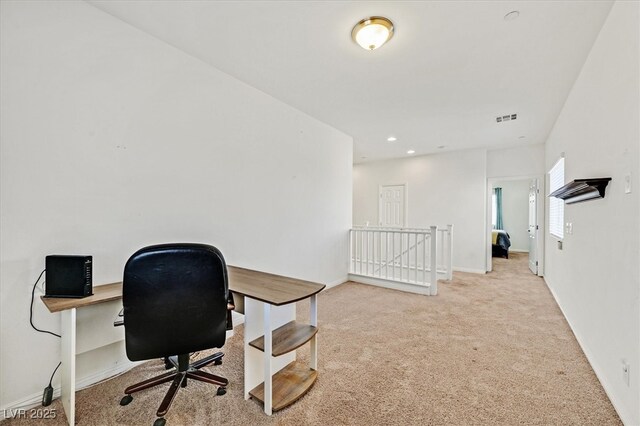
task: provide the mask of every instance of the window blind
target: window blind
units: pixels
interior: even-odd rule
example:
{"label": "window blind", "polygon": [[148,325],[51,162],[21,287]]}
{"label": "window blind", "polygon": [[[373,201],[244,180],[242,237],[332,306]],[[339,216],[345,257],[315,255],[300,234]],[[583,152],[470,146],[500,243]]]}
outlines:
{"label": "window blind", "polygon": [[[564,237],[564,201],[554,197],[550,197],[549,202],[549,232],[553,235],[561,239]],[[550,193],[556,190],[564,185],[564,158],[560,158],[549,172],[549,185]]]}

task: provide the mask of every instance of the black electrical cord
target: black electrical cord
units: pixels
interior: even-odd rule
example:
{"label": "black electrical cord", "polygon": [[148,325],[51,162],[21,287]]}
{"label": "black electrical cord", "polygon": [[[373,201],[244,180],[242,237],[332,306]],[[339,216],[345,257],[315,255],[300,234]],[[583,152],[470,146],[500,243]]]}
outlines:
{"label": "black electrical cord", "polygon": [[51,378],[50,379],[49,386],[53,385],[52,384],[52,381],[54,376],[58,369],[61,365],[61,363],[60,361],[52,374]]}
{"label": "black electrical cord", "polygon": [[[45,268],[40,274],[37,279],[33,286],[31,295],[30,312],[30,324],[33,329],[41,333],[45,333],[61,338],[61,335],[55,333],[47,330],[43,330],[39,329],[34,325],[33,320],[33,306],[35,295],[35,290],[39,281],[46,270]],[[52,386],[52,382],[56,372],[61,365],[60,361],[57,366],[54,370],[51,376],[49,384],[44,390],[42,402],[42,406],[49,406],[52,402],[54,390]]]}
{"label": "black electrical cord", "polygon": [[52,386],[52,381],[55,374],[58,369],[61,365],[60,361],[52,374],[52,375],[50,379],[49,385],[44,389],[42,402],[42,406],[47,406],[51,405],[53,398],[54,390]]}
{"label": "black electrical cord", "polygon": [[38,278],[34,284],[33,287],[31,295],[30,312],[30,323],[33,329],[39,332],[44,333],[50,334],[59,338],[61,338],[61,335],[55,333],[50,331],[38,329],[34,324],[33,321],[33,307],[35,291],[37,285],[40,280],[40,279],[46,270],[45,268],[40,274]]}

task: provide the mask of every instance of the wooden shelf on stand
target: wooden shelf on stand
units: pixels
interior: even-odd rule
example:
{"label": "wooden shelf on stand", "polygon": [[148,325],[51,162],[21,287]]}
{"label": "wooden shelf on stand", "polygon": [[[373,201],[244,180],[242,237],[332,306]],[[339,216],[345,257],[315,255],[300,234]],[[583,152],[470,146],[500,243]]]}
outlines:
{"label": "wooden shelf on stand", "polygon": [[[317,377],[317,372],[305,365],[294,361],[272,376],[272,410],[277,411],[289,406],[303,396],[314,384]],[[264,382],[249,392],[252,397],[264,404]]]}
{"label": "wooden shelf on stand", "polygon": [[[296,321],[292,321],[276,329],[272,333],[272,356],[276,357],[292,351],[305,344],[315,336],[318,330],[316,327],[310,325],[297,323]],[[250,342],[249,345],[264,352],[264,335]]]}

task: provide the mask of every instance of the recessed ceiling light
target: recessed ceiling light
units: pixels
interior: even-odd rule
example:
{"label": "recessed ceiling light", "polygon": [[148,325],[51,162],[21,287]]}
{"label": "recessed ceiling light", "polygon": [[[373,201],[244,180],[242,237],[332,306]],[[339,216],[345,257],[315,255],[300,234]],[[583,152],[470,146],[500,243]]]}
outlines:
{"label": "recessed ceiling light", "polygon": [[380,47],[393,37],[394,31],[393,23],[388,18],[377,16],[367,18],[363,19],[356,24],[352,30],[352,38],[356,43],[366,50],[374,50]]}
{"label": "recessed ceiling light", "polygon": [[388,143],[389,142],[393,142],[397,140],[397,138],[393,136],[391,136],[387,138]]}
{"label": "recessed ceiling light", "polygon": [[411,149],[407,151],[407,154],[411,155],[415,153],[415,150]]}
{"label": "recessed ceiling light", "polygon": [[511,21],[517,19],[519,16],[520,12],[516,10],[515,10],[508,13],[504,16],[504,20],[507,21]]}

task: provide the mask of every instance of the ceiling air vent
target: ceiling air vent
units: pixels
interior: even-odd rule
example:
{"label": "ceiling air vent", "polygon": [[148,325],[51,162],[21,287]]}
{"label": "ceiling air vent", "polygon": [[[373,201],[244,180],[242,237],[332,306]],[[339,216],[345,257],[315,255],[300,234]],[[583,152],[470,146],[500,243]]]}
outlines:
{"label": "ceiling air vent", "polygon": [[515,120],[517,119],[517,114],[512,114],[510,115],[499,116],[495,118],[498,123],[503,122]]}

